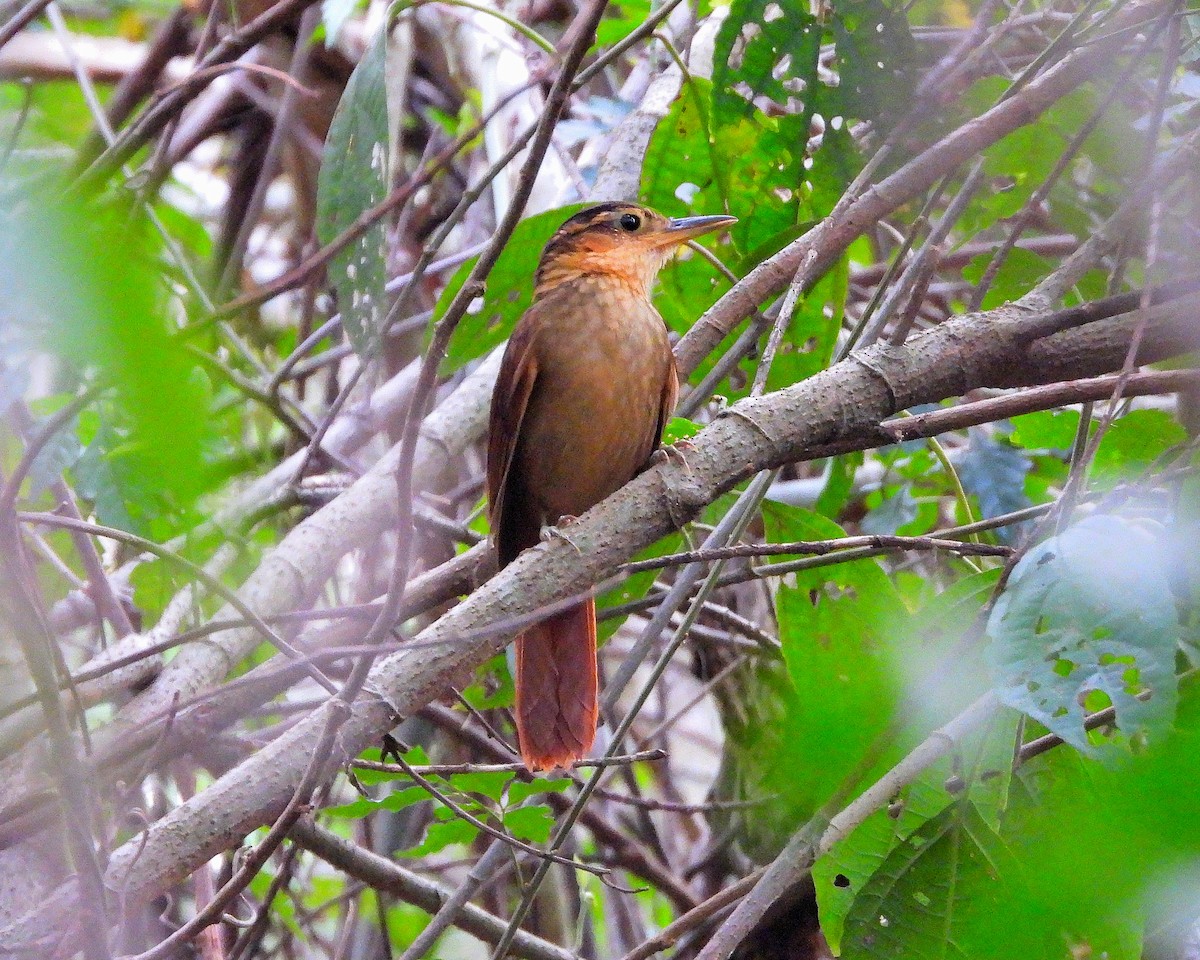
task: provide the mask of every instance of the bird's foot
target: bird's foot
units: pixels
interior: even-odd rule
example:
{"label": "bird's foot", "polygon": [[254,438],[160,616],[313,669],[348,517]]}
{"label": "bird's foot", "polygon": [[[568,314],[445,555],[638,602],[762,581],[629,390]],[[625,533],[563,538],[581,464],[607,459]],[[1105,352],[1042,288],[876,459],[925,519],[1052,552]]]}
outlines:
{"label": "bird's foot", "polygon": [[681,438],[669,446],[659,447],[652,453],[647,462],[647,469],[663,465],[675,461],[690,475],[691,469],[686,457],[687,453],[696,450],[695,446],[688,438]]}
{"label": "bird's foot", "polygon": [[570,545],[578,552],[582,553],[578,545],[564,532],[564,528],[574,524],[578,521],[578,517],[570,515],[565,515],[559,518],[558,524],[544,526],[540,533],[541,542],[548,542],[553,539],[561,539]]}
{"label": "bird's foot", "polygon": [[664,465],[670,461],[672,454],[667,451],[674,449],[671,447],[657,447],[650,455],[646,462],[645,469],[649,469]]}

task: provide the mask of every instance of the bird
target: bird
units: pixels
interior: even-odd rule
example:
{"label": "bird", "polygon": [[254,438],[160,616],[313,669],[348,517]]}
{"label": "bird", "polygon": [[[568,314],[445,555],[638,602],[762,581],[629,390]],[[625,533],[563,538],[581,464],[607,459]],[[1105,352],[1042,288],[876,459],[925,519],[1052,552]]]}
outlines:
{"label": "bird", "polygon": [[[533,300],[516,325],[505,350],[492,397],[487,458],[487,485],[490,528],[501,569],[540,541],[544,529],[569,523],[642,472],[658,446],[678,395],[677,374],[666,325],[650,299],[656,275],[680,244],[737,222],[729,215],[669,218],[643,205],[608,201],[585,209],[568,218],[545,245],[535,274]],[[595,603],[590,597],[525,629],[515,640],[515,714],[520,754],[529,771],[564,769],[585,756],[595,738],[598,709]]]}

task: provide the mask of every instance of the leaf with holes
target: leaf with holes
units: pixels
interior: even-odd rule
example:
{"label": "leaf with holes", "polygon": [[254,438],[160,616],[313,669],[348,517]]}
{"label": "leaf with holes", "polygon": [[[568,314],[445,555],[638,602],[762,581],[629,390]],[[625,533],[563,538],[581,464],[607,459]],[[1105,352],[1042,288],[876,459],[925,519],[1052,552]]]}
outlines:
{"label": "leaf with holes", "polygon": [[[329,244],[364,213],[384,200],[390,185],[389,132],[386,86],[387,29],[382,29],[371,43],[350,78],[330,126],[318,178],[316,222],[317,238],[322,245]],[[387,226],[381,218],[331,260],[328,271],[346,333],[357,353],[366,359],[378,350],[387,313],[386,291],[387,269]]]}
{"label": "leaf with holes", "polygon": [[[446,365],[449,370],[457,369],[467,362],[482,356],[503,342],[510,334],[515,323],[532,302],[534,277],[543,248],[557,229],[573,214],[584,208],[585,204],[575,204],[525,218],[517,226],[489,275],[484,294],[473,303],[458,325],[448,351]],[[439,298],[434,311],[435,321],[442,317],[474,267],[478,258],[471,258],[456,271]]]}
{"label": "leaf with holes", "polygon": [[[1113,516],[1092,516],[1030,551],[1016,566],[1008,585],[989,618],[990,653],[999,695],[1004,702],[1024,712],[1082,752],[1091,753],[1115,743],[1159,738],[1171,728],[1178,693],[1174,658],[1181,634],[1165,551],[1160,541],[1135,523]],[[1107,739],[1083,729],[1085,714],[1109,705],[1115,709],[1117,732]]]}
{"label": "leaf with holes", "polygon": [[870,120],[877,126],[886,128],[904,115],[911,105],[915,73],[914,66],[920,58],[903,12],[879,0],[851,0],[834,5],[832,29],[839,70],[838,84],[829,91],[828,106],[821,104],[828,120],[834,116]]}
{"label": "leaf with holes", "polygon": [[[919,843],[929,822],[944,815],[947,808],[967,804],[988,829],[996,830],[1007,803],[1013,740],[1016,733],[1018,717],[1014,711],[999,711],[991,721],[959,743],[955,753],[938,761],[894,797],[888,809],[876,812],[816,862],[813,871],[822,931],[835,951],[840,949],[845,922],[859,895],[877,886],[876,874],[884,869],[888,857],[898,847]],[[936,615],[937,600],[923,615]]]}
{"label": "leaf with holes", "polygon": [[[722,160],[713,168],[727,197],[761,197],[762,202],[736,212],[744,220],[734,230],[748,248],[797,223],[799,202],[793,188],[805,180],[803,167],[818,80],[818,59],[824,30],[802,0],[733,0],[728,17],[723,21],[715,43],[711,119],[714,151]],[[763,112],[770,103],[776,116],[769,117]]]}
{"label": "leaf with holes", "polygon": [[981,960],[985,957],[1049,956],[1042,949],[1040,930],[1013,929],[1003,944],[990,942],[976,933],[979,924],[1007,904],[1025,899],[1022,870],[1009,850],[969,802],[959,802],[943,811],[893,848],[854,901],[845,923],[842,960],[878,960],[901,957],[923,960]]}

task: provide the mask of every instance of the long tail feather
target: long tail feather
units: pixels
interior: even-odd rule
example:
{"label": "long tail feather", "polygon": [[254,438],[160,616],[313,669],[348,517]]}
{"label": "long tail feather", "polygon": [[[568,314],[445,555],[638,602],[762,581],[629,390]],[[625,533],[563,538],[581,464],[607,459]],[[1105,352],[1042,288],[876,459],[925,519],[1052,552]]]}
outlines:
{"label": "long tail feather", "polygon": [[569,767],[574,761],[583,758],[594,740],[598,713],[595,604],[589,599],[538,624],[523,633],[516,641],[516,720],[521,753],[525,765],[532,771]]}

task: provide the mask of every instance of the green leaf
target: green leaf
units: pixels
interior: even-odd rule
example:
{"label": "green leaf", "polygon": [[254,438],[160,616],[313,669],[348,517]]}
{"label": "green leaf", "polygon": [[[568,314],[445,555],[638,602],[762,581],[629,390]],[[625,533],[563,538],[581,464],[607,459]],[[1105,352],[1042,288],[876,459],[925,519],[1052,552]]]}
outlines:
{"label": "green leaf", "polygon": [[863,533],[874,535],[894,535],[902,528],[914,522],[918,515],[918,503],[912,492],[911,485],[905,484],[897,489],[891,496],[884,497],[879,505],[870,510],[862,520],[861,527]]}
{"label": "green leaf", "polygon": [[470,844],[479,832],[476,827],[464,820],[457,818],[447,820],[431,822],[426,832],[425,839],[419,845],[404,851],[403,855],[407,857],[420,857],[439,852],[452,844]]}
{"label": "green leaf", "polygon": [[845,921],[842,960],[875,960],[902,957],[918,960],[979,960],[986,956],[1044,957],[1030,931],[1012,928],[1003,946],[972,936],[973,926],[1022,894],[1021,871],[1012,854],[967,801],[951,806],[900,843],[889,854],[858,895]]}
{"label": "green leaf", "polygon": [[817,512],[835,521],[845,506],[853,490],[856,470],[865,461],[861,451],[830,458],[826,483],[815,506]]}
{"label": "green leaf", "polygon": [[667,424],[663,432],[662,445],[668,446],[682,439],[688,439],[699,433],[703,425],[689,419],[681,417],[673,417]]}
{"label": "green leaf", "polygon": [[1104,476],[1121,477],[1146,467],[1173,446],[1186,442],[1187,434],[1183,427],[1164,410],[1140,409],[1131,411],[1111,424],[1097,448],[1094,464],[1097,473]]}
{"label": "green leaf", "polygon": [[[629,576],[616,586],[597,597],[597,607],[600,611],[644,597],[662,570],[651,569]],[[632,560],[641,560],[654,558],[677,552],[686,548],[682,534],[678,532],[667,536],[636,554]],[[623,620],[609,617],[598,622],[598,629],[600,638],[607,638],[618,628]]]}
{"label": "green leaf", "polygon": [[475,772],[456,774],[449,777],[449,782],[454,789],[463,793],[471,793],[483,795],[494,801],[498,801],[503,793],[505,788],[512,779],[513,775],[507,772],[500,771],[496,772]]}
{"label": "green leaf", "polygon": [[[351,803],[323,809],[323,813],[334,817],[346,819],[358,819],[379,811],[397,812],[421,801],[431,799],[429,794],[421,787],[413,787],[390,793],[377,801],[362,797]],[[364,773],[368,771],[358,771]]]}
{"label": "green leaf", "polygon": [[[367,210],[383,201],[390,186],[390,143],[386,88],[387,28],[380,29],[350,77],[329,129],[318,179],[316,229],[320,244],[329,244]],[[381,218],[330,262],[329,273],[348,338],[361,357],[369,357],[378,350],[387,313],[387,225]]]}
{"label": "green leaf", "polygon": [[1083,752],[1094,753],[1101,744],[1099,733],[1087,734],[1083,725],[1085,712],[1110,704],[1115,708],[1118,731],[1125,740],[1152,740],[1166,733],[1174,717],[1177,691],[1175,656],[1181,633],[1164,549],[1147,531],[1118,517],[1098,515],[1083,520],[1030,551],[1015,567],[1007,589],[994,607],[987,626],[998,692],[1004,702],[1022,711]]}
{"label": "green leaf", "polygon": [[[456,330],[448,351],[446,368],[453,370],[499,346],[510,334],[515,323],[532,302],[534,277],[543,248],[564,221],[583,208],[585,204],[575,204],[525,218],[517,226],[489,275],[484,295],[464,315]],[[440,296],[434,310],[435,321],[441,318],[469,275],[478,259],[473,257],[457,270]]]}
{"label": "green leaf", "polygon": [[605,16],[597,27],[594,44],[589,52],[593,52],[610,47],[624,39],[646,20],[652,10],[650,0],[622,0],[618,3],[610,3]]}
{"label": "green leaf", "polygon": [[[465,700],[479,711],[513,706],[515,693],[511,677],[507,669],[505,653],[500,653],[476,669],[476,681],[464,688],[462,692]],[[482,511],[477,519],[479,533],[487,534],[486,517]]]}
{"label": "green leaf", "polygon": [[[1017,248],[1011,251],[998,272],[982,302],[982,309],[990,310],[1016,300],[1025,294],[1050,271],[1051,265],[1049,261],[1028,250]],[[991,253],[976,256],[963,270],[963,276],[975,286],[980,282],[991,258]]]}
{"label": "green leaf", "polygon": [[535,795],[546,793],[558,793],[565,792],[571,785],[571,781],[564,777],[560,779],[552,780],[541,778],[530,781],[515,781],[510,785],[507,797],[507,802],[514,806]]}
{"label": "green leaf", "polygon": [[[878,811],[816,863],[813,872],[823,933],[836,952],[839,948],[843,925],[859,893],[866,888],[891,853],[954,805],[969,802],[990,830],[995,830],[1007,802],[1009,775],[1017,718],[1015,712],[1004,711],[981,730],[967,738],[955,755],[941,760],[902,790],[888,810]],[[946,788],[951,777],[959,784],[953,791]]]}
{"label": "green leaf", "polygon": [[[1028,869],[1029,898],[1008,903],[989,926],[992,939],[1003,944],[1008,929],[1040,927],[1060,943],[1058,957],[1069,944],[1071,955],[1133,960],[1142,957],[1143,924],[1147,917],[1193,918],[1195,865],[1200,854],[1200,823],[1195,814],[1195,785],[1200,776],[1200,688],[1195,676],[1182,684],[1175,730],[1164,740],[1107,768],[1072,750],[1054,749],[1021,766],[1013,783],[1013,800],[1001,834]],[[1148,952],[1144,955],[1184,956],[1184,949]]]}
{"label": "green leaf", "polygon": [[[876,559],[867,559],[793,573],[794,584],[779,588],[776,605],[785,674],[779,677],[768,662],[760,670],[764,688],[756,694],[766,700],[759,719],[745,727],[731,726],[732,749],[747,799],[763,801],[763,807],[747,819],[752,842],[767,848],[783,839],[776,834],[806,820],[841,787],[850,786],[871,771],[863,764],[890,728],[902,696],[902,679],[894,667],[899,652],[894,641],[909,617],[892,583]],[[768,502],[762,509],[769,541],[828,539],[844,535],[836,523],[810,512]],[[813,763],[814,751],[819,751],[820,763]]]}
{"label": "green leaf", "polygon": [[911,103],[916,64],[920,57],[910,31],[903,7],[891,7],[880,0],[852,0],[834,5],[832,27],[840,74],[837,86],[830,91],[828,108],[822,103],[828,121],[835,115],[872,120],[877,127],[888,127],[902,116]]}
{"label": "green leaf", "polygon": [[545,805],[533,805],[510,810],[504,815],[504,825],[510,834],[519,839],[536,843],[545,842],[549,837],[555,821],[550,807]]}
{"label": "green leaf", "polygon": [[896,843],[895,826],[883,810],[870,817],[848,837],[840,842],[825,856],[820,858],[813,866],[812,875],[816,891],[821,930],[834,955],[840,957],[844,924],[858,894],[866,885]]}
{"label": "green leaf", "polygon": [[[296,918],[295,902],[284,890],[281,895],[277,896],[271,904],[271,913],[273,917],[277,917],[296,937],[302,939],[305,935]],[[265,869],[256,873],[250,884],[250,890],[256,895],[260,902],[264,902],[268,892],[276,876]]]}
{"label": "green leaf", "polygon": [[728,125],[757,114],[756,99],[765,98],[795,113],[804,94],[812,94],[823,84],[818,75],[818,61],[823,33],[821,24],[811,12],[809,5],[798,0],[733,0],[718,32],[713,56],[713,119],[715,125]]}
{"label": "green leaf", "polygon": [[1081,415],[1076,410],[1059,410],[1057,411],[1040,411],[1015,417],[1011,421],[1013,428],[1011,441],[1029,450],[1050,450],[1067,451],[1073,446]]}

